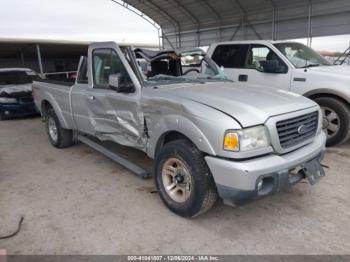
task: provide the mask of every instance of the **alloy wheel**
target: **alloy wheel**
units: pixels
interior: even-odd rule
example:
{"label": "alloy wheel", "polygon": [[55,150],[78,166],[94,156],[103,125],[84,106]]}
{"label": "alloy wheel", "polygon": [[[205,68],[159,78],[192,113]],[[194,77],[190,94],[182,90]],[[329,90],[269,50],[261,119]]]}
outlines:
{"label": "alloy wheel", "polygon": [[188,169],[181,159],[175,158],[169,158],[164,164],[162,170],[162,179],[165,190],[169,197],[173,200],[180,203],[184,202],[189,199],[192,191],[192,178]]}

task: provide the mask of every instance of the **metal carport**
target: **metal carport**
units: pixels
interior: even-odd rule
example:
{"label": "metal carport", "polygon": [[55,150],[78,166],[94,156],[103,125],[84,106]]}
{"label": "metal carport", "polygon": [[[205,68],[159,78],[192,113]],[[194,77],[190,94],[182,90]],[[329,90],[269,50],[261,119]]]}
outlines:
{"label": "metal carport", "polygon": [[136,13],[151,23],[159,30],[159,34],[165,46],[172,46],[178,48],[198,46],[205,46],[218,41],[260,39],[279,39],[308,38],[309,45],[313,36],[321,36],[350,34],[350,0],[344,0],[169,0],[112,0]]}
{"label": "metal carport", "polygon": [[0,38],[0,67],[6,68],[7,67],[28,67],[40,73],[43,77],[51,73],[75,71],[81,55],[87,54],[88,42],[78,41],[55,40],[41,39],[11,38]]}

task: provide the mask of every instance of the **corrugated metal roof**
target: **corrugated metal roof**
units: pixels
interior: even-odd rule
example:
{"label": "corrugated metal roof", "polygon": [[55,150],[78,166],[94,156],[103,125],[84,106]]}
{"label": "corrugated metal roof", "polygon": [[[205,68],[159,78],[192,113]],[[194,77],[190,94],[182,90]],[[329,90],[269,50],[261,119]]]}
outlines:
{"label": "corrugated metal roof", "polygon": [[[0,37],[0,44],[12,43],[21,44],[44,44],[51,45],[49,44],[56,45],[54,44],[69,45],[73,46],[76,45],[89,45],[90,43],[97,42],[104,42],[101,40],[102,41],[92,40],[73,40],[61,38],[36,38],[34,37],[30,38],[22,37],[10,38]],[[145,41],[143,39],[135,40],[127,40],[119,41],[117,40],[119,39],[115,40],[120,46],[131,46],[147,48],[154,48],[158,47],[157,44],[153,40]],[[111,39],[108,41],[112,41],[115,39]]]}
{"label": "corrugated metal roof", "polygon": [[[350,0],[344,0],[231,0],[123,0],[126,4],[130,5],[143,13],[160,25],[164,33],[175,47],[203,46],[218,41],[225,41],[233,39],[286,39],[313,36],[333,35],[350,33]],[[312,19],[309,21],[309,14]]]}

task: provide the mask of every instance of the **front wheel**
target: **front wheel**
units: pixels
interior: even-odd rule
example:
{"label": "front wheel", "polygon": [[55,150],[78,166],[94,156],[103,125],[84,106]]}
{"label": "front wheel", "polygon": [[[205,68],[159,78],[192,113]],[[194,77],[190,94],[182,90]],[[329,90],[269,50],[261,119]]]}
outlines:
{"label": "front wheel", "polygon": [[155,170],[155,175],[156,185],[159,191],[161,199],[170,210],[176,214],[185,217],[194,217],[203,213],[210,209],[214,204],[217,198],[217,193],[214,181],[200,151],[191,143],[185,140],[177,140],[168,143],[164,146],[156,157]]}
{"label": "front wheel", "polygon": [[328,97],[315,98],[315,102],[319,104],[322,110],[323,116],[323,128],[327,135],[327,146],[332,146],[343,143],[349,138],[350,134],[350,110],[347,104],[340,100],[336,98]]}

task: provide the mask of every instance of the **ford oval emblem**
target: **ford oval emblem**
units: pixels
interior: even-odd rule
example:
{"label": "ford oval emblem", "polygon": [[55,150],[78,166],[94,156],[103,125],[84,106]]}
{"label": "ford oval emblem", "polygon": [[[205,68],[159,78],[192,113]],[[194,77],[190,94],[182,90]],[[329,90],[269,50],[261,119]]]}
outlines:
{"label": "ford oval emblem", "polygon": [[297,130],[299,134],[305,134],[307,131],[307,126],[306,125],[303,125],[299,126]]}

